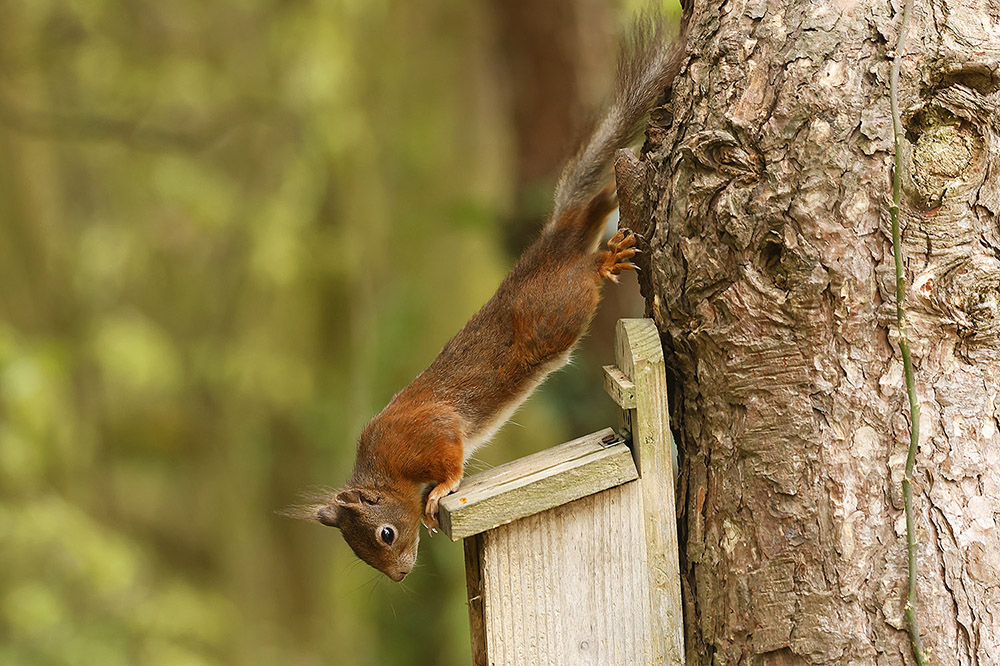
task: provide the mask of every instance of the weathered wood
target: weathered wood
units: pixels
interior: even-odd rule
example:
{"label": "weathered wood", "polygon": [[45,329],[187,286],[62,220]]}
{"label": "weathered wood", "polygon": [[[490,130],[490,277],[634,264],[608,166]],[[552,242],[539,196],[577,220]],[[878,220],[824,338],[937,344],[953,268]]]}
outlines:
{"label": "weathered wood", "polygon": [[636,408],[635,384],[618,368],[610,365],[608,366],[603,366],[604,374],[604,387],[609,396],[623,409],[627,410]]}
{"label": "weathered wood", "polygon": [[464,540],[464,548],[466,567],[467,598],[470,623],[472,662],[473,666],[487,666],[487,654],[485,640],[484,611],[484,597],[482,579],[482,537],[477,535]]}
{"label": "weathered wood", "polygon": [[647,558],[646,571],[651,611],[649,629],[652,642],[650,664],[679,665],[684,664],[683,632],[674,483],[675,473],[669,428],[665,367],[659,335],[654,323],[647,319],[621,319],[617,325],[616,348],[616,365],[635,385],[636,407],[625,414],[623,420],[631,430],[633,451],[640,476],[645,547]]}
{"label": "weathered wood", "polygon": [[634,481],[492,530],[467,540],[479,543],[481,568],[480,588],[476,592],[484,599],[480,614],[472,623],[484,626],[485,657],[473,663],[494,666],[629,666],[656,663],[651,646],[642,490]]}
{"label": "weathered wood", "polygon": [[638,475],[629,450],[610,427],[594,433],[466,478],[456,492],[441,500],[439,517],[442,531],[453,540],[462,539],[520,518],[564,504],[635,479]]}

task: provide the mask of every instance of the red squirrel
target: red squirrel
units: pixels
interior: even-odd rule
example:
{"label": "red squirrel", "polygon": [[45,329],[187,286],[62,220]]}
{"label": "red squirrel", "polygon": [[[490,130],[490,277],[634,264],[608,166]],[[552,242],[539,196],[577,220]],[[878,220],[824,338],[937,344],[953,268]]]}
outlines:
{"label": "red squirrel", "polygon": [[597,249],[607,216],[618,206],[614,186],[608,184],[615,151],[632,143],[650,109],[667,88],[680,67],[681,42],[667,39],[660,20],[643,20],[634,27],[620,60],[616,88],[606,115],[576,155],[566,165],[556,190],[554,212],[538,239],[524,253],[492,297],[444,347],[433,363],[366,425],[360,436],[353,473],[343,488],[304,510],[304,516],[339,529],[357,556],[398,583],[408,574],[416,562],[420,522],[436,530],[439,500],[459,487],[465,462],[480,445],[486,443],[549,373],[563,366],[592,319],[604,278],[617,282],[620,272],[634,269],[635,237],[619,230],[601,251]]}

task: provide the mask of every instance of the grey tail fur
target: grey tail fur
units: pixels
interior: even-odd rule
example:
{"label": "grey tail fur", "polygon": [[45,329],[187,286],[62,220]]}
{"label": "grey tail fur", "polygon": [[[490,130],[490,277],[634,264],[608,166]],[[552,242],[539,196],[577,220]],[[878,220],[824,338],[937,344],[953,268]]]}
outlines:
{"label": "grey tail fur", "polygon": [[647,13],[636,20],[623,44],[619,58],[615,87],[609,108],[586,142],[564,168],[555,193],[555,203],[551,224],[557,224],[566,215],[582,209],[606,184],[616,150],[631,145],[643,127],[643,121],[655,103],[678,73],[683,59],[684,45],[683,33],[677,38],[666,35],[668,28],[663,17]]}

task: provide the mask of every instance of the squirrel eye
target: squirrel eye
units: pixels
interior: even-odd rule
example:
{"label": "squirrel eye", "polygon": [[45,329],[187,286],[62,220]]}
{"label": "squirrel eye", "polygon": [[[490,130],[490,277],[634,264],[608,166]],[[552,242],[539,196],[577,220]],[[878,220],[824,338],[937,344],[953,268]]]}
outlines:
{"label": "squirrel eye", "polygon": [[380,533],[380,537],[383,542],[388,545],[392,544],[395,538],[395,531],[390,527],[386,526],[381,529]]}

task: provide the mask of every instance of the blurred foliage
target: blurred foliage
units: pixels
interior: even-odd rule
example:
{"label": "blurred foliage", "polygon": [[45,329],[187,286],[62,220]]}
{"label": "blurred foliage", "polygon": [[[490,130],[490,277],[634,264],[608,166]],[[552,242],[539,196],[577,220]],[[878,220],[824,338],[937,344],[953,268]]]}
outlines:
{"label": "blurred foliage", "polygon": [[[400,0],[178,0],[166,4],[134,0],[0,0],[0,635],[0,665],[73,665],[352,664],[464,664],[469,658],[461,546],[425,536],[419,568],[399,586],[357,562],[336,532],[276,516],[304,487],[340,484],[351,469],[356,435],[366,420],[431,360],[439,348],[489,296],[508,266],[496,224],[511,202],[510,124],[496,76],[488,5],[447,0],[411,3]],[[556,392],[532,401],[487,452],[494,463],[572,437]],[[594,428],[607,424],[613,413],[596,385],[582,386],[571,370],[559,380],[600,404],[586,410]]]}

